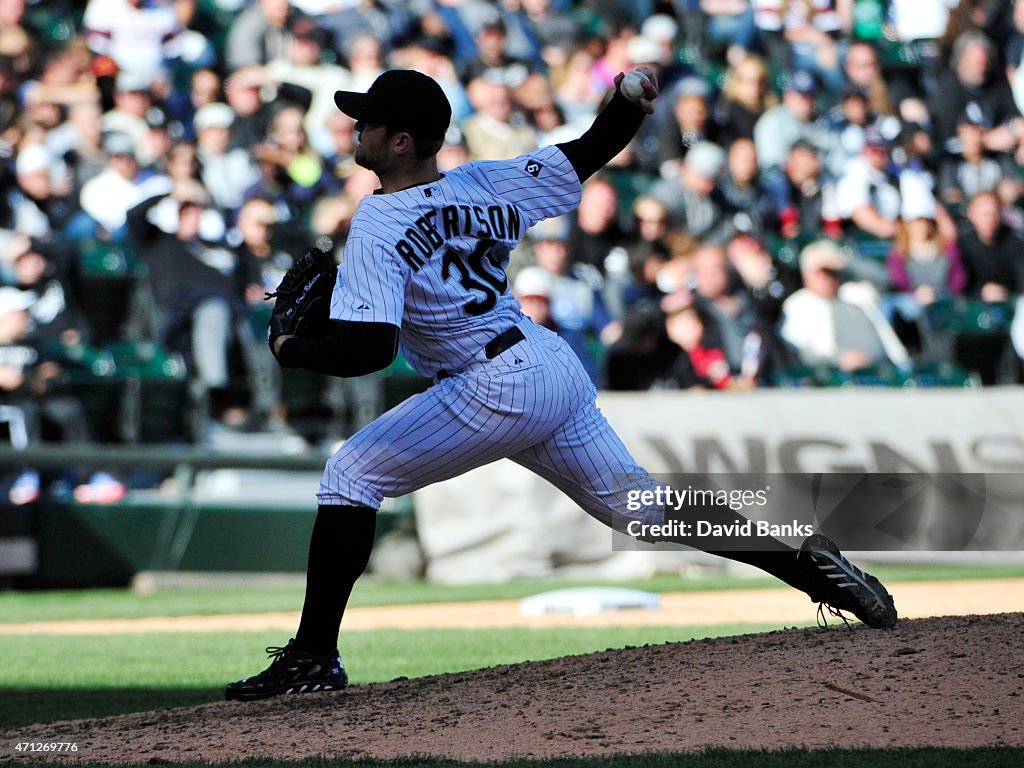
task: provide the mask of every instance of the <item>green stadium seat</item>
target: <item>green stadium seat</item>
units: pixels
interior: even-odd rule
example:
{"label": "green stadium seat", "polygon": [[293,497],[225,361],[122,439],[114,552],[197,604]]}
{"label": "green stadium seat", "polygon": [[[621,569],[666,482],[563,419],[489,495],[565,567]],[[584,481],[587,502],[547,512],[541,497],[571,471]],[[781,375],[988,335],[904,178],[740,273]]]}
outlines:
{"label": "green stadium seat", "polygon": [[130,313],[133,295],[140,276],[141,270],[132,251],[120,245],[94,241],[81,252],[77,261],[76,290],[77,302],[99,343],[114,340],[120,337]]}

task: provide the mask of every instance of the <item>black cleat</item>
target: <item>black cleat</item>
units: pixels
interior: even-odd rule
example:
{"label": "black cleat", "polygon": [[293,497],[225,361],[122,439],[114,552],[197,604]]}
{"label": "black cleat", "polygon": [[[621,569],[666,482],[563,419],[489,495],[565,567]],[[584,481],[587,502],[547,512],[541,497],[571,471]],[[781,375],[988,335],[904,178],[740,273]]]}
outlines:
{"label": "black cleat", "polygon": [[340,656],[336,651],[334,655],[319,656],[297,649],[292,638],[285,647],[269,647],[265,650],[274,660],[269,667],[258,675],[229,684],[225,691],[225,700],[255,700],[286,694],[341,690],[347,687],[348,681],[346,670]]}
{"label": "black cleat", "polygon": [[871,628],[889,628],[896,624],[898,616],[892,596],[877,579],[851,563],[843,556],[835,543],[822,534],[814,534],[803,542],[798,557],[805,560],[808,565],[808,585],[805,590],[814,602],[822,603],[837,611],[847,611]]}

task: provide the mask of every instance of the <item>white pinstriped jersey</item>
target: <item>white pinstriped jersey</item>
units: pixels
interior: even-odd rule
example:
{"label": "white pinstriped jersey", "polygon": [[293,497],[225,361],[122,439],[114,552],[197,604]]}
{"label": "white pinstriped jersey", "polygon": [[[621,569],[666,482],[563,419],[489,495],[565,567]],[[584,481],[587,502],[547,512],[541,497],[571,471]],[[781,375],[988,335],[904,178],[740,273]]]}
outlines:
{"label": "white pinstriped jersey", "polygon": [[361,200],[351,227],[332,300],[331,317],[337,320],[389,323],[400,327],[400,342],[407,360],[421,375],[432,376],[442,369],[455,369],[480,355],[488,341],[523,320],[518,301],[511,295],[505,274],[510,252],[535,222],[571,211],[579,205],[582,186],[572,165],[558,147],[550,146],[510,160],[471,162],[443,175],[440,180],[392,193],[371,196]]}

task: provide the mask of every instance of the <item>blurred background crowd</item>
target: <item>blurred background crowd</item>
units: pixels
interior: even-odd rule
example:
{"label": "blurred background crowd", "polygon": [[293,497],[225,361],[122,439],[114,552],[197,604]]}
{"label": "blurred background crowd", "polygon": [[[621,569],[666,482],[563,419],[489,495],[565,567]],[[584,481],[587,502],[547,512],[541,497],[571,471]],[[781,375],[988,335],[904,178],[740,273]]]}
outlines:
{"label": "blurred background crowd", "polygon": [[[353,164],[354,123],[332,105],[335,89],[365,90],[385,68],[416,68],[440,82],[453,106],[453,121],[439,159],[443,170],[473,159],[507,158],[581,135],[607,98],[616,73],[644,64],[659,72],[661,96],[631,145],[585,185],[578,213],[537,225],[512,258],[509,281],[528,315],[566,337],[602,389],[750,389],[775,386],[971,386],[1020,382],[1024,311],[1014,312],[1024,285],[1022,177],[1024,158],[1024,2],[1009,0],[288,0],[0,0],[0,418],[16,448],[37,441],[190,442],[221,432],[295,431],[311,442],[340,438],[425,384],[400,361],[382,374],[348,382],[278,369],[265,346],[266,300],[292,259],[321,234],[333,238],[340,258],[356,204],[377,185],[373,174]],[[78,501],[110,501],[125,490],[116,478],[100,473],[68,481]],[[8,485],[12,502],[38,496],[39,476],[25,470]]]}

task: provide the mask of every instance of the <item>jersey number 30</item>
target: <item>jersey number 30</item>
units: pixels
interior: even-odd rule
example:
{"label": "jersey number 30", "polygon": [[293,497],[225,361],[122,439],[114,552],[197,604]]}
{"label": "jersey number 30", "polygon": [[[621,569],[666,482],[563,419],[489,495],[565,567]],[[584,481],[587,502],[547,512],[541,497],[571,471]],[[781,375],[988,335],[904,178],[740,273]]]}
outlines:
{"label": "jersey number 30", "polygon": [[[506,291],[508,284],[506,276],[495,258],[496,241],[489,239],[479,241],[475,248],[469,255],[451,248],[447,249],[442,258],[442,279],[447,281],[451,278],[453,269],[458,275],[459,284],[468,291],[478,292],[483,298],[470,300],[462,306],[469,315],[478,316],[490,311],[495,305],[498,297]],[[500,277],[488,271],[485,262],[500,272]]]}

